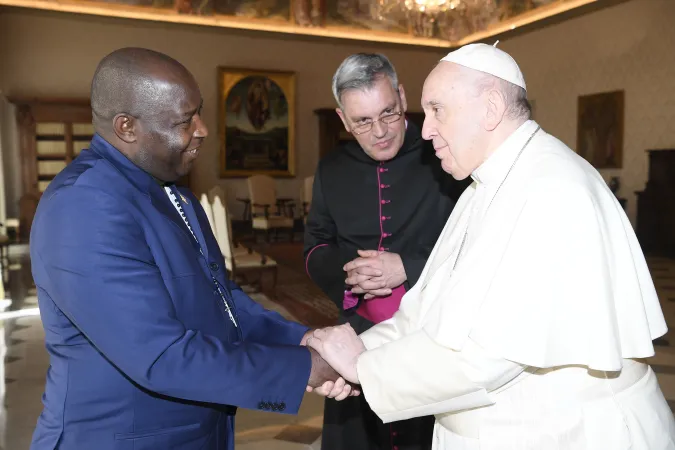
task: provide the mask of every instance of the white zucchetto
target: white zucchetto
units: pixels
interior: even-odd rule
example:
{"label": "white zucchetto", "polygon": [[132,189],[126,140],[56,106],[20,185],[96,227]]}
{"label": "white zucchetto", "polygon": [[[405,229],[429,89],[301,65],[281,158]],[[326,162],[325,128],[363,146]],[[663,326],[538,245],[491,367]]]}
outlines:
{"label": "white zucchetto", "polygon": [[492,46],[480,43],[466,45],[448,54],[441,61],[451,62],[471,69],[487,73],[521,87],[526,90],[526,84],[522,73],[518,65],[510,55],[496,47],[498,41]]}

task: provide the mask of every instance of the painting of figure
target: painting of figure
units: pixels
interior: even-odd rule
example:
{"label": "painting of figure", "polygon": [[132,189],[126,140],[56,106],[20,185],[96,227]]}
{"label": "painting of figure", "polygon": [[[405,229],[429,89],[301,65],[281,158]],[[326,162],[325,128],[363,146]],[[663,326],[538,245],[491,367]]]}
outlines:
{"label": "painting of figure", "polygon": [[595,167],[599,169],[608,168],[622,168],[623,146],[624,109],[624,90],[611,92],[580,96],[578,102],[577,152]]}
{"label": "painting of figure", "polygon": [[250,70],[224,69],[220,68],[221,99],[219,123],[221,142],[221,177],[238,177],[256,174],[266,174],[274,176],[294,176],[294,97],[294,74],[282,72],[259,72]]}

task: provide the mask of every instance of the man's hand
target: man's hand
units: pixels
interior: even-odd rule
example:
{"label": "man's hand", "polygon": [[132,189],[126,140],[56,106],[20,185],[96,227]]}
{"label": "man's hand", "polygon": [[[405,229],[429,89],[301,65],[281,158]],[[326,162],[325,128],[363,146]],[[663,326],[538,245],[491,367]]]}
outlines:
{"label": "man's hand", "polygon": [[304,334],[299,345],[302,346],[306,346],[307,340],[310,336],[311,337],[315,329],[310,329]]}
{"label": "man's hand", "polygon": [[319,395],[340,401],[346,399],[347,397],[360,395],[360,390],[356,388],[352,388],[341,376],[335,383],[329,381],[325,383],[322,386],[315,389],[307,385],[307,392],[313,392]]}
{"label": "man's hand", "polygon": [[[338,381],[326,381],[321,385],[317,387],[308,385],[306,389],[309,392],[313,392],[324,397],[333,398],[338,401],[344,400],[347,397],[360,395],[360,391],[347,384],[344,379],[340,377],[333,371]],[[320,356],[316,355],[316,351],[310,348],[310,352],[312,355],[312,371],[309,383],[317,383],[317,381],[322,376],[318,373],[325,369],[328,374],[332,369],[324,367],[325,361]],[[300,346],[306,346],[308,339],[312,337],[315,329],[309,329],[301,339]],[[316,378],[311,378],[313,374]],[[317,365],[315,367],[315,360]]]}
{"label": "man's hand", "polygon": [[343,268],[347,273],[346,284],[354,286],[350,291],[355,294],[361,294],[365,293],[365,299],[369,299],[377,296],[386,296],[391,294],[392,289],[402,284],[407,278],[401,257],[397,253],[383,252],[379,252],[375,250],[359,250],[358,252],[360,257],[346,264]]}
{"label": "man's hand", "polygon": [[[310,346],[308,349],[311,355],[311,370],[309,379],[307,385],[313,388],[321,387],[324,383],[337,381],[340,376],[318,352],[318,351]],[[308,341],[311,342],[312,338]]]}
{"label": "man's hand", "polygon": [[322,329],[316,330],[306,344],[311,348],[316,350],[325,361],[341,374],[344,379],[355,384],[359,384],[358,376],[356,368],[358,358],[366,349],[363,343],[351,326],[348,323],[343,325]]}
{"label": "man's hand", "polygon": [[[319,395],[334,398],[339,401],[351,396],[356,396],[360,394],[359,389],[352,389],[351,385],[347,384],[331,366],[310,346],[308,349],[311,355],[312,365],[310,376],[308,381],[307,392],[314,392]],[[310,339],[314,336],[310,336]]]}

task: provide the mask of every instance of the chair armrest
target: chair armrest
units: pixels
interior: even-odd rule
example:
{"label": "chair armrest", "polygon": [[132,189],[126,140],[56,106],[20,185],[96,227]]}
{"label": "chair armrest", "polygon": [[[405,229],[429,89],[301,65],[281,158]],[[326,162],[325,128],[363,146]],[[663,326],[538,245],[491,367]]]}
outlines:
{"label": "chair armrest", "polygon": [[257,204],[253,203],[251,206],[252,208],[251,212],[252,216],[258,215],[253,212],[253,208],[264,208],[264,210],[263,214],[265,218],[269,218],[269,208],[272,206],[268,204]]}

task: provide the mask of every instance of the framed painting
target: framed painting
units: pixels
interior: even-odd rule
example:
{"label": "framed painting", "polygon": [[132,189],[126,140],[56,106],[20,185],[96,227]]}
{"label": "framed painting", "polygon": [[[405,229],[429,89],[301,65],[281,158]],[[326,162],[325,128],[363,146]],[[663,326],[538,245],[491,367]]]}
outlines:
{"label": "framed painting", "polygon": [[276,177],[294,177],[295,170],[295,73],[289,72],[218,67],[219,95],[220,177],[246,177],[258,174],[264,174]]}
{"label": "framed painting", "polygon": [[577,152],[594,166],[599,169],[610,168],[621,168],[623,157],[624,109],[624,90],[583,96],[578,97]]}

